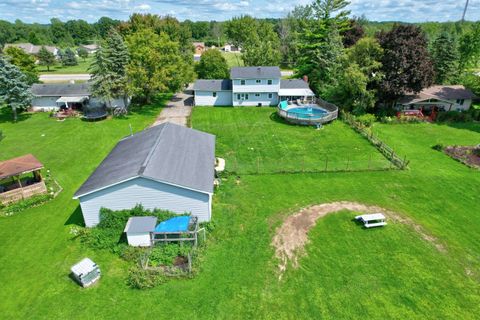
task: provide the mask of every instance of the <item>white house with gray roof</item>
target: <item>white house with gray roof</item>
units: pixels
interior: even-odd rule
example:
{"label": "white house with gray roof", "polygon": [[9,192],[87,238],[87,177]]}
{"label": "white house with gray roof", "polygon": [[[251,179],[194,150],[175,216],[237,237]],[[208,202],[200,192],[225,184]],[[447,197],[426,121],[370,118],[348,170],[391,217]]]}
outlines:
{"label": "white house with gray roof", "polygon": [[315,97],[314,93],[309,87],[308,83],[301,79],[281,80],[281,73],[279,67],[265,66],[258,67],[235,67],[230,70],[230,79],[212,80],[197,80],[194,86],[195,98],[195,104],[199,106],[269,106],[276,105],[283,100],[291,100],[302,99],[306,97]]}
{"label": "white house with gray roof", "polygon": [[73,197],[79,200],[86,227],[92,227],[98,224],[100,220],[99,210],[103,207],[114,210],[130,209],[140,204],[147,209],[157,208],[171,211],[179,214],[190,213],[198,218],[200,222],[211,220],[214,180],[215,146],[215,136],[213,135],[167,122],[122,139],[78,190]]}
{"label": "white house with gray roof", "polygon": [[[31,104],[32,111],[56,111],[63,107],[78,109],[82,109],[86,106],[96,106],[104,103],[102,99],[91,95],[91,86],[88,82],[86,83],[46,84],[33,84],[31,90],[33,97]],[[127,99],[127,106],[125,106],[125,100],[119,97],[112,99],[111,104],[114,107],[128,107],[129,99]]]}

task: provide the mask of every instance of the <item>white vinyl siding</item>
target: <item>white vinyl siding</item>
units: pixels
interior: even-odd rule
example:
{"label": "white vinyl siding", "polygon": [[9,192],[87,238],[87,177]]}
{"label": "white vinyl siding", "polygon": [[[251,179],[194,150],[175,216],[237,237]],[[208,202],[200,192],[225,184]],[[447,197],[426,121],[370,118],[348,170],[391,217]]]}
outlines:
{"label": "white vinyl siding", "polygon": [[195,105],[200,106],[232,106],[232,91],[195,91]]}
{"label": "white vinyl siding", "polygon": [[[259,104],[262,106],[273,106],[278,104],[278,97],[277,93],[273,92],[266,93],[262,92],[255,92],[253,93],[240,93],[234,94],[233,102],[233,106],[258,106]],[[248,95],[248,100],[247,98]]]}
{"label": "white vinyl siding", "polygon": [[99,210],[103,207],[114,210],[130,209],[134,207],[138,204],[142,204],[147,209],[152,209],[157,208],[171,211],[179,214],[188,213],[198,217],[200,221],[209,221],[211,217],[211,197],[209,194],[182,188],[151,180],[139,177],[81,197],[79,199],[85,223],[87,227],[92,227],[99,223]]}
{"label": "white vinyl siding", "polygon": [[132,246],[150,246],[151,242],[150,235],[151,234],[147,232],[141,233],[137,233],[127,232],[127,240],[129,245]]}
{"label": "white vinyl siding", "polygon": [[[235,93],[248,92],[250,93],[255,92],[259,93],[264,92],[274,92],[278,93],[280,89],[280,79],[271,79],[273,84],[269,84],[266,80],[261,81],[261,83],[257,83],[257,79],[232,79],[232,91]],[[244,85],[240,84],[244,81]]]}

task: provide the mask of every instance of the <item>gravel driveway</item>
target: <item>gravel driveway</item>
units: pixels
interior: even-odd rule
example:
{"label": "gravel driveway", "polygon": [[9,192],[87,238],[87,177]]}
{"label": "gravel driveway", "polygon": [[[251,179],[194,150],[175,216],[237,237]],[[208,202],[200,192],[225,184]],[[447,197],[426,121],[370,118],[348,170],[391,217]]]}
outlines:
{"label": "gravel driveway", "polygon": [[152,126],[155,126],[166,122],[170,122],[184,126],[187,126],[187,118],[191,115],[193,104],[193,95],[183,92],[174,95],[165,108],[163,108],[158,117]]}

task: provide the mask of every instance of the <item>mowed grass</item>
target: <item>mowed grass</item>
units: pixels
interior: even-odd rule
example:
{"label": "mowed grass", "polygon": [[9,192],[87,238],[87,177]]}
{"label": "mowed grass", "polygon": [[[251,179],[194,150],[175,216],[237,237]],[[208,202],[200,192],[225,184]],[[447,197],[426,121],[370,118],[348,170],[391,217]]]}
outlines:
{"label": "mowed grass", "polygon": [[391,164],[372,146],[363,138],[342,122],[336,121],[318,130],[312,127],[290,125],[283,122],[276,114],[276,108],[224,108],[200,107],[194,109],[192,124],[197,129],[213,133],[217,136],[217,155],[226,159],[226,166],[227,170],[241,174],[253,173],[306,172],[350,170],[374,170],[390,168]]}
{"label": "mowed grass", "polygon": [[[408,171],[300,174],[244,175],[227,177],[215,194],[213,212],[216,228],[209,238],[207,250],[201,259],[199,273],[192,279],[171,281],[153,290],[139,291],[128,288],[125,282],[128,266],[112,253],[88,250],[71,237],[68,226],[82,223],[77,201],[70,199],[74,192],[120,138],[129,133],[128,123],[137,131],[153,122],[159,108],[151,107],[124,120],[117,119],[94,123],[88,123],[73,119],[57,123],[44,114],[26,115],[16,125],[1,117],[0,128],[7,137],[0,142],[0,160],[31,152],[45,164],[65,189],[58,198],[41,207],[33,208],[11,217],[0,219],[0,307],[2,318],[11,319],[116,319],[141,318],[169,319],[180,318],[205,319],[294,319],[391,319],[475,319],[480,312],[480,228],[479,173],[430,148],[435,144],[476,144],[480,139],[480,124],[471,124],[454,127],[428,124],[408,125],[375,125],[374,130],[386,141],[413,160]],[[298,269],[290,267],[279,282],[274,251],[270,244],[276,229],[285,217],[306,206],[340,200],[349,200],[386,207],[410,218],[445,246],[445,252],[440,252],[428,241],[422,239],[412,226],[392,222],[385,228],[366,231],[351,221],[355,213],[343,211],[321,218],[309,234],[310,241]],[[86,256],[100,264],[103,274],[99,284],[89,289],[79,288],[68,276],[71,265]],[[193,127],[198,128],[210,118],[198,107],[192,118]],[[217,150],[232,141],[226,133],[218,132]],[[249,135],[263,137],[264,127],[249,127]],[[341,145],[342,135],[333,135],[328,138]],[[250,114],[251,120],[263,121],[263,114]],[[303,128],[287,126],[293,131],[307,132]],[[219,117],[215,110],[210,109],[212,118]]]}
{"label": "mowed grass", "polygon": [[244,63],[242,59],[242,55],[241,53],[227,52],[222,52],[223,57],[225,58],[230,69],[232,67],[244,66]]}
{"label": "mowed grass", "polygon": [[77,58],[78,64],[74,66],[64,66],[59,62],[55,65],[50,67],[50,71],[46,66],[42,66],[38,65],[37,69],[40,74],[82,74],[89,73],[88,69],[89,69],[90,65],[93,60],[93,55],[91,55],[85,59],[85,60],[81,58]]}

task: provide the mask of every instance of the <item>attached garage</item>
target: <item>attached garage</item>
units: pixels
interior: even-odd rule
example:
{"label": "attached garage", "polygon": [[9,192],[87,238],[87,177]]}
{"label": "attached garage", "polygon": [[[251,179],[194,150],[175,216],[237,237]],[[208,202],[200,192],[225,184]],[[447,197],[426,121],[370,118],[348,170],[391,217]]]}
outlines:
{"label": "attached garage", "polygon": [[114,210],[130,209],[141,203],[145,209],[164,209],[180,214],[189,213],[200,221],[209,221],[211,217],[211,209],[214,180],[215,150],[215,136],[171,123],[165,123],[127,137],[121,140],[93,173],[74,195],[74,199],[79,199],[86,227],[92,227],[98,224],[100,220],[99,212],[102,207]]}
{"label": "attached garage", "polygon": [[222,80],[197,80],[194,85],[195,99],[195,106],[232,106],[232,90],[231,81],[227,79]]}

